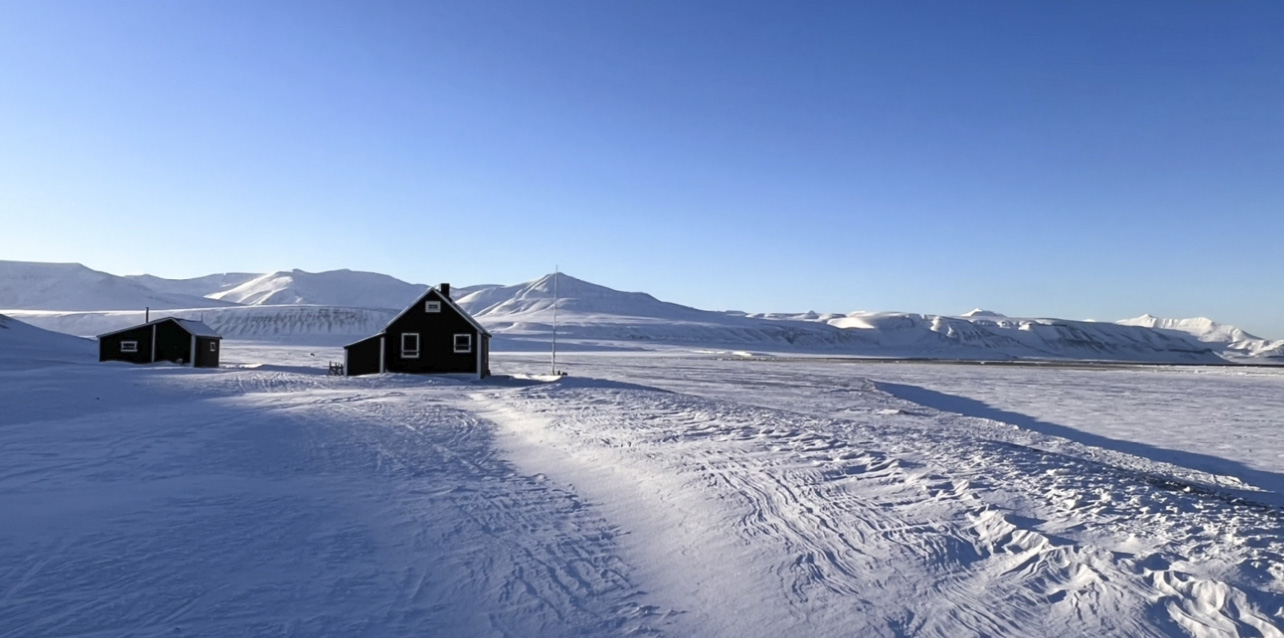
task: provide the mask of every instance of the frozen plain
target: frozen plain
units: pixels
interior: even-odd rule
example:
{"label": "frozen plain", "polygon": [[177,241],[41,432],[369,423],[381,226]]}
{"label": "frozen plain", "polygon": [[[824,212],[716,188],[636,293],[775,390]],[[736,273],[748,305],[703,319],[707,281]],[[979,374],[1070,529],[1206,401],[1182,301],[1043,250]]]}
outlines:
{"label": "frozen plain", "polygon": [[322,375],[328,350],[231,343],[224,350],[228,368],[214,371],[108,365],[0,365],[0,512],[0,636],[238,636],[242,635],[673,636],[1280,636],[1284,622],[1284,528],[1281,524],[1284,376],[1279,370],[1139,367],[1102,369],[746,361],[685,353],[575,354],[563,360],[573,376],[549,383],[542,357],[497,353],[492,366],[501,377],[483,383],[388,376],[347,379]]}

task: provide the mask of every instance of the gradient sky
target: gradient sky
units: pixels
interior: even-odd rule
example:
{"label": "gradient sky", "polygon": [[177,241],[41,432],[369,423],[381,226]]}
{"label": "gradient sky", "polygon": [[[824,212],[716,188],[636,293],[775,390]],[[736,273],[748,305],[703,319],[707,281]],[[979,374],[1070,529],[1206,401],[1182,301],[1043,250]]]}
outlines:
{"label": "gradient sky", "polygon": [[1213,317],[1267,337],[1284,338],[1284,2],[1231,2],[573,2],[129,2],[0,0],[0,259],[79,262],[109,272],[185,277],[225,271],[361,269],[419,282],[517,283],[560,268],[583,279],[703,308],[760,311],[898,310],[954,314],[979,306],[1013,315],[1111,320],[1142,314]]}

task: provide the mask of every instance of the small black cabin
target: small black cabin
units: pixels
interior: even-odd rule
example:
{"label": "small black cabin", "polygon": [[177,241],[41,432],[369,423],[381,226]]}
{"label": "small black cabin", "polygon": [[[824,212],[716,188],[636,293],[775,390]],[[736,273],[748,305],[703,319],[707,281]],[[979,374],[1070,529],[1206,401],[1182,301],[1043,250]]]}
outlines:
{"label": "small black cabin", "polygon": [[99,335],[100,361],[125,361],[133,363],[152,363],[160,361],[169,361],[197,367],[218,367],[221,337],[205,324],[199,321],[167,317],[126,329]]}
{"label": "small black cabin", "polygon": [[476,374],[480,379],[489,376],[489,341],[491,336],[478,322],[451,300],[449,284],[442,283],[439,288],[431,288],[415,302],[389,322],[382,332],[345,347],[345,373],[350,376],[388,372],[419,373],[457,373]]}

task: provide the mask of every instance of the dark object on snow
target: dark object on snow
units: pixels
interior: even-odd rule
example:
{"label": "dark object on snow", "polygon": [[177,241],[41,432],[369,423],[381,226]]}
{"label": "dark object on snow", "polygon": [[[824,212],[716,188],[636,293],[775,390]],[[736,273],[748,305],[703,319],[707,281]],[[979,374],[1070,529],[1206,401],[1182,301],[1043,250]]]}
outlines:
{"label": "dark object on snow", "polygon": [[419,299],[389,322],[382,332],[345,347],[344,371],[350,376],[388,372],[419,373],[459,373],[476,374],[480,379],[489,376],[489,342],[491,335],[474,319],[450,299],[450,284],[441,284],[440,288],[431,288]]}
{"label": "dark object on snow", "polygon": [[100,361],[124,361],[141,364],[168,361],[196,367],[218,367],[221,337],[205,324],[199,321],[167,317],[122,330],[99,335]]}

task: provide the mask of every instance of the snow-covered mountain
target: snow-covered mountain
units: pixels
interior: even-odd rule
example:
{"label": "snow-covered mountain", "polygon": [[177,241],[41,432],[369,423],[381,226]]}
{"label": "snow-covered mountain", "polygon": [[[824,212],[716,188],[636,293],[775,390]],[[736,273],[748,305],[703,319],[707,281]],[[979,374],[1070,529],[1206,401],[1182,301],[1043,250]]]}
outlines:
{"label": "snow-covered mountain", "polygon": [[0,315],[0,366],[16,363],[26,366],[36,363],[89,362],[97,360],[97,347],[94,342],[59,332],[42,329],[4,315]]}
{"label": "snow-covered mountain", "polygon": [[261,275],[229,289],[212,294],[209,298],[246,305],[308,304],[391,309],[403,309],[428,288],[424,285],[408,283],[387,275],[362,271],[340,270],[312,273],[296,269]]}
{"label": "snow-covered mountain", "polygon": [[205,299],[184,294],[157,291],[136,280],[90,269],[80,264],[0,261],[0,308],[9,309],[72,310],[129,310],[149,307],[156,309],[233,305],[228,302]]}
{"label": "snow-covered mountain", "polygon": [[[646,342],[876,356],[984,359],[1074,359],[1124,361],[1214,363],[1222,360],[1208,347],[1161,331],[1112,324],[1048,319],[1011,319],[992,313],[977,313],[969,317],[949,317],[903,313],[854,313],[847,315],[755,315],[701,310],[657,300],[649,294],[617,291],[563,274],[557,276],[557,319],[559,335],[571,340]],[[550,334],[553,321],[553,275],[522,285],[487,288],[457,299],[459,303],[497,334],[525,338]]]}
{"label": "snow-covered mountain", "polygon": [[[1152,362],[1216,363],[1231,358],[1284,356],[1284,342],[1269,342],[1207,320],[1163,320],[1147,317],[1115,323],[1008,317],[978,308],[959,317],[893,312],[762,314],[708,311],[663,301],[645,293],[620,291],[562,274],[545,276],[525,284],[454,287],[453,298],[502,339],[497,344],[547,340],[552,331],[555,293],[559,336],[571,342],[662,344],[686,347],[869,356],[980,359],[1053,359]],[[79,335],[94,335],[142,321],[143,305],[181,317],[202,319],[231,338],[292,340],[365,336],[380,331],[388,320],[426,289],[382,274],[344,270],[314,273],[297,270],[257,275],[233,273],[183,280],[169,280],[145,276],[118,277],[73,264],[28,264],[0,261],[0,304],[0,308],[20,308],[6,313],[38,326]],[[216,289],[209,299],[186,294]]]}
{"label": "snow-covered mountain", "polygon": [[1121,320],[1115,323],[1122,325],[1143,327],[1186,334],[1200,342],[1208,344],[1232,357],[1284,358],[1284,340],[1272,341],[1260,338],[1234,326],[1219,323],[1207,318],[1201,317],[1181,319],[1160,318],[1147,314],[1139,317]]}
{"label": "snow-covered mountain", "polygon": [[164,293],[185,295],[193,297],[207,297],[226,291],[262,275],[258,273],[220,273],[199,277],[184,279],[168,279],[145,274],[141,275],[125,275],[125,278],[136,281],[153,290]]}
{"label": "snow-covered mountain", "polygon": [[484,287],[470,292],[466,288],[453,293],[456,302],[476,317],[512,320],[535,317],[551,312],[555,298],[559,313],[580,319],[587,317],[600,317],[607,322],[619,317],[676,320],[696,319],[706,320],[712,315],[720,314],[662,301],[646,293],[619,291],[562,274],[550,274],[533,281],[511,286]]}

